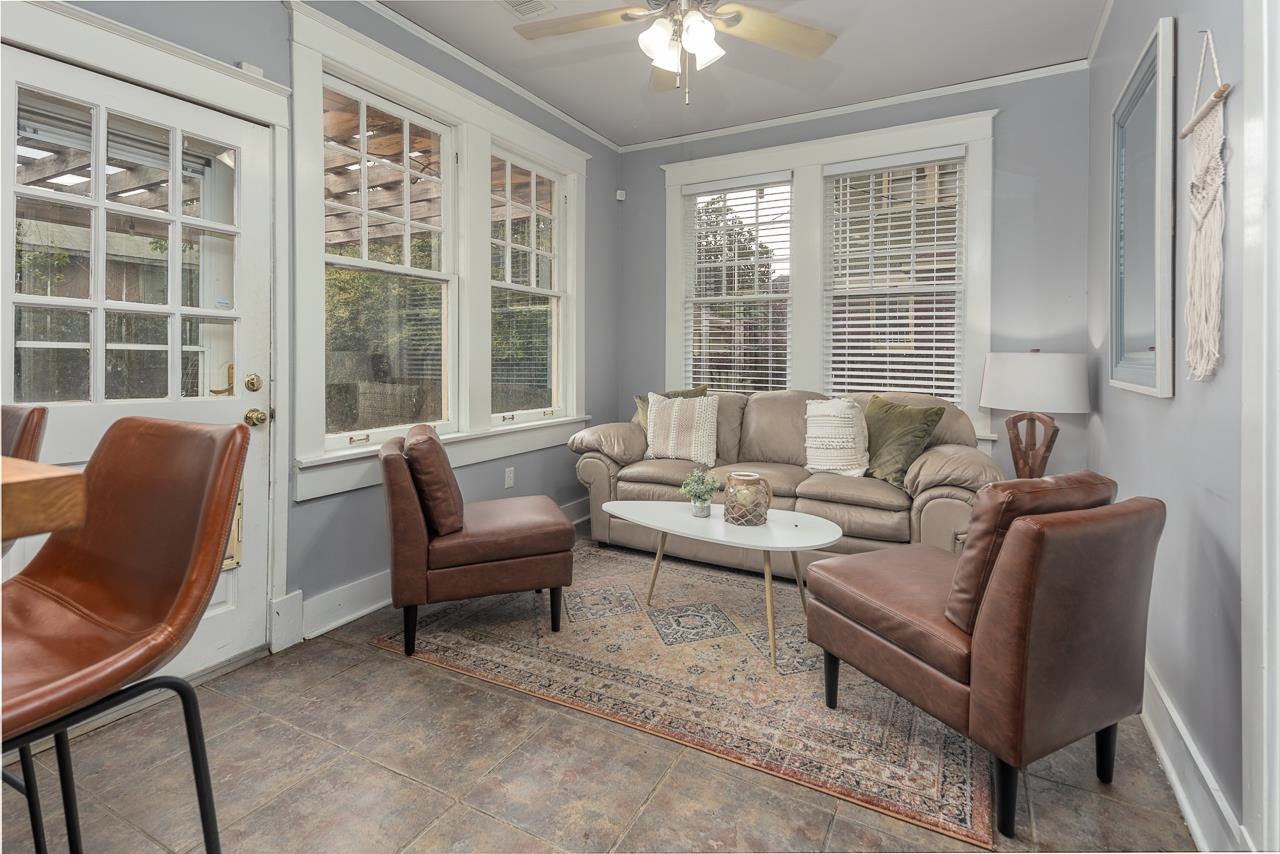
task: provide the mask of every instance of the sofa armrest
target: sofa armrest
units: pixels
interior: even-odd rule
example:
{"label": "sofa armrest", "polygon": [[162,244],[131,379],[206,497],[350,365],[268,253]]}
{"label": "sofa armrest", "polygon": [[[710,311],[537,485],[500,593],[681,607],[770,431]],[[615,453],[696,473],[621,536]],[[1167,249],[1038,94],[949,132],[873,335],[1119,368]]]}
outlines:
{"label": "sofa armrest", "polygon": [[616,499],[617,480],[620,467],[613,459],[599,452],[592,451],[583,454],[576,464],[576,471],[579,482],[587,488],[589,501],[592,539],[599,543],[609,543],[609,516],[602,509],[604,503]]}
{"label": "sofa armrest", "polygon": [[379,455],[388,515],[391,570],[392,604],[397,608],[428,603],[427,582],[429,537],[421,504],[403,453],[404,437],[395,437],[381,447]]}
{"label": "sofa armrest", "polygon": [[959,487],[975,493],[989,483],[1004,480],[1006,476],[990,457],[975,447],[953,444],[936,445],[925,451],[910,466],[905,476],[905,489],[913,498],[934,487],[945,486]]}
{"label": "sofa armrest", "polygon": [[624,466],[642,459],[648,446],[644,429],[636,422],[617,422],[589,426],[577,432],[569,439],[568,446],[574,452],[580,454],[596,452],[609,458],[619,465]]}

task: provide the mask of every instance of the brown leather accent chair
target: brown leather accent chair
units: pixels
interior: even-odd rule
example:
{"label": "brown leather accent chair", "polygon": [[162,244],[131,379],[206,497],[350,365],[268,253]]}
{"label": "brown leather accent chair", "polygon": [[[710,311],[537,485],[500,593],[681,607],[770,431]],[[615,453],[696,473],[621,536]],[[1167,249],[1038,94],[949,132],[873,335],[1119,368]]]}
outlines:
{"label": "brown leather accent chair", "polygon": [[70,848],[79,851],[80,837],[67,729],[151,691],[165,688],[177,693],[182,703],[207,851],[219,851],[215,811],[196,692],[184,679],[165,676],[137,681],[156,671],[181,651],[198,627],[221,570],[249,440],[245,425],[208,425],[134,417],[120,418],[106,432],[84,469],[87,514],[83,527],[55,532],[25,568],[3,584],[3,751],[19,750],[24,779],[5,774],[5,781],[26,795],[38,850],[44,851],[44,834],[30,744],[54,736]]}
{"label": "brown leather accent chair", "polygon": [[[41,406],[26,407],[14,405],[3,405],[0,409],[0,455],[37,462],[43,439],[48,408]],[[0,554],[7,554],[15,540],[4,540],[0,548]]]}
{"label": "brown leather accent chair", "polygon": [[1103,783],[1112,782],[1118,721],[1141,710],[1149,597],[1156,550],[1165,520],[1165,504],[1152,498],[1134,498],[1114,504],[1115,482],[1086,470],[1069,475],[994,483],[978,492],[965,548],[960,555],[922,544],[818,561],[807,568],[807,637],[824,650],[826,705],[836,709],[839,661],[847,662],[971,739],[994,755],[997,827],[1004,836],[1014,836],[1018,770],[1092,733],[1096,738],[1096,774]]}
{"label": "brown leather accent chair", "polygon": [[572,524],[549,496],[527,496],[463,503],[456,480],[435,430],[426,424],[412,428],[407,437],[390,439],[380,448],[380,460],[389,516],[393,605],[404,611],[404,653],[410,656],[415,648],[418,605],[549,588],[552,631],[560,631],[563,586],[572,584],[572,550],[576,536]]}

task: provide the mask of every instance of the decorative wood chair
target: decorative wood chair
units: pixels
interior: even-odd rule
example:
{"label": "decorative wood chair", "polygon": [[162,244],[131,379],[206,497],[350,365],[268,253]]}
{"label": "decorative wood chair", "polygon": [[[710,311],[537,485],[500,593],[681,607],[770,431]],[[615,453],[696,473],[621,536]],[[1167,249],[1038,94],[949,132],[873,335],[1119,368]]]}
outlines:
{"label": "decorative wood chair", "polygon": [[380,456],[389,516],[393,605],[404,611],[404,653],[410,656],[415,648],[418,606],[512,592],[550,590],[551,630],[559,632],[562,608],[561,588],[572,584],[572,551],[575,535],[572,523],[548,496],[525,496],[465,503],[437,432],[428,425],[417,425],[403,438],[391,439],[381,447]]}
{"label": "decorative wood chair", "polygon": [[[3,405],[0,409],[0,455],[33,461],[37,461],[42,444],[47,416],[47,407],[39,406],[28,407],[13,405]],[[7,554],[15,540],[4,540],[0,548],[0,555]]]}
{"label": "decorative wood chair", "polygon": [[220,851],[213,795],[196,692],[185,680],[167,675],[139,681],[172,660],[194,634],[217,582],[233,517],[250,434],[244,425],[206,425],[130,417],[115,422],[106,432],[85,468],[87,512],[83,527],[55,532],[23,571],[3,584],[3,751],[19,751],[22,780],[5,770],[4,781],[26,795],[37,852],[46,851],[38,788],[29,746],[51,735],[54,739],[70,850],[82,850],[68,729],[153,690],[173,690],[181,699],[200,808],[205,851]]}

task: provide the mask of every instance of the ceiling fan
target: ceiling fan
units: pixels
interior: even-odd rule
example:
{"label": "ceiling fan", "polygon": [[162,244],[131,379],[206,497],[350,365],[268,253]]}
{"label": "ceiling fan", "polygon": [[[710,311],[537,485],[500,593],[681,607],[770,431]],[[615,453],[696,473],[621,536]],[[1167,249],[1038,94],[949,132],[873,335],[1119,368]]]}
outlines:
{"label": "ceiling fan", "polygon": [[719,32],[804,58],[818,58],[835,42],[837,36],[824,30],[796,22],[767,11],[735,2],[723,3],[719,0],[646,0],[647,8],[629,7],[584,13],[519,24],[514,29],[524,38],[532,40],[636,22],[651,22],[638,36],[639,47],[652,61],[650,87],[656,91],[684,88],[685,104],[689,104],[688,76],[691,66],[701,71],[725,55],[725,50],[714,39]]}

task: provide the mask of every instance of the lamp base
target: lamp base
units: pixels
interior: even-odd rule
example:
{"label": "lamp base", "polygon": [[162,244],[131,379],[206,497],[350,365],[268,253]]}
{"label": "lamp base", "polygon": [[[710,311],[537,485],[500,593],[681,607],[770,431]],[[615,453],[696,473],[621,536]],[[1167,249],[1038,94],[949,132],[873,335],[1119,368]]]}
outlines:
{"label": "lamp base", "polygon": [[[1042,413],[1023,412],[1008,416],[1005,422],[1009,437],[1010,448],[1017,478],[1038,478],[1044,475],[1047,463],[1059,431],[1054,419]],[[1044,438],[1042,443],[1037,444],[1037,423],[1044,428]],[[1019,433],[1019,425],[1025,423],[1025,439]]]}

